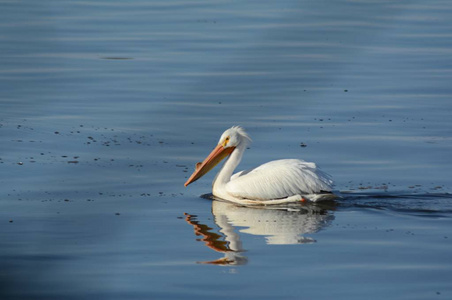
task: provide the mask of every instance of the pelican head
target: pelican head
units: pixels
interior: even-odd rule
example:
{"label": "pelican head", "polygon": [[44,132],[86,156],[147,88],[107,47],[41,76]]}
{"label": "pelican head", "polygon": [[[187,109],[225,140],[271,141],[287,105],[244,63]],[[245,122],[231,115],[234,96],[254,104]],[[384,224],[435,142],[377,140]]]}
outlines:
{"label": "pelican head", "polygon": [[248,135],[242,127],[238,126],[233,126],[225,131],[221,136],[218,144],[224,145],[222,146],[226,148],[229,147],[236,147],[240,144],[243,143],[243,144],[248,145],[251,141],[250,137]]}
{"label": "pelican head", "polygon": [[204,161],[196,164],[196,169],[184,185],[186,186],[200,178],[207,173],[212,169],[220,162],[225,158],[231,154],[237,146],[245,147],[251,142],[250,138],[243,128],[239,126],[233,126],[225,131],[221,136],[219,140],[218,144],[212,151],[204,160]]}

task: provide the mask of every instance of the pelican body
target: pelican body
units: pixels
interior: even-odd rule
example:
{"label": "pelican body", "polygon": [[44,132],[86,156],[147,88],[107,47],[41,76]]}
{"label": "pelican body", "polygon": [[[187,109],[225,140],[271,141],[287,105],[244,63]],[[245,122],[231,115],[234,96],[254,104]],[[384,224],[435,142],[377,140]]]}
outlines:
{"label": "pelican body", "polygon": [[333,183],[331,176],[322,171],[313,163],[297,159],[284,159],[272,161],[255,168],[232,174],[240,162],[246,148],[250,144],[251,139],[242,127],[234,126],[225,131],[221,136],[217,145],[202,163],[197,163],[195,170],[185,184],[187,186],[207,173],[225,158],[228,158],[213,181],[213,195],[224,200],[242,204],[258,204],[265,205],[286,203],[309,200],[316,201],[334,199],[335,195],[331,193]]}

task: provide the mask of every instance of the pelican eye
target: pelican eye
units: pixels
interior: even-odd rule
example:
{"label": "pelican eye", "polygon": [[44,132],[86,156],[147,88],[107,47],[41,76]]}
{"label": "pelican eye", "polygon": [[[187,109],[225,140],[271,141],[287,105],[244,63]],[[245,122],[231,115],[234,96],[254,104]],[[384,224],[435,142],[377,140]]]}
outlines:
{"label": "pelican eye", "polygon": [[227,136],[224,141],[223,143],[223,147],[227,147],[226,146],[228,143],[230,139],[230,138],[231,137]]}

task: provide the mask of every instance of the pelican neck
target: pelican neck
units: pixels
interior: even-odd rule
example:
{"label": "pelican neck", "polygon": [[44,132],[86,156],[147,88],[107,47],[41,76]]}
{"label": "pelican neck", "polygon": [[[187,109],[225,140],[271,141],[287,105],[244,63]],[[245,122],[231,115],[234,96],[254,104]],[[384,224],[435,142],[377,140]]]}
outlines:
{"label": "pelican neck", "polygon": [[244,153],[246,147],[246,143],[240,143],[233,151],[227,159],[218,173],[213,183],[214,188],[218,188],[223,187],[229,182],[234,171],[240,162]]}

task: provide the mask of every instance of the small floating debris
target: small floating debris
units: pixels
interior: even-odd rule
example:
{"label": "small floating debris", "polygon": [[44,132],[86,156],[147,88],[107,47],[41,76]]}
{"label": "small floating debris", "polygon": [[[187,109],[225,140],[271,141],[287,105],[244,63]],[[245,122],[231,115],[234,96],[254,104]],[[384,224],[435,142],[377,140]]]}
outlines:
{"label": "small floating debris", "polygon": [[131,60],[134,58],[128,57],[101,57],[101,59],[114,60]]}
{"label": "small floating debris", "polygon": [[369,185],[370,186],[361,186],[357,188],[361,190],[366,190],[374,188],[373,187]]}
{"label": "small floating debris", "polygon": [[23,165],[23,162],[19,162],[16,164],[20,165]]}
{"label": "small floating debris", "polygon": [[68,161],[69,164],[76,164],[80,162],[76,160],[71,160],[73,161]]}

